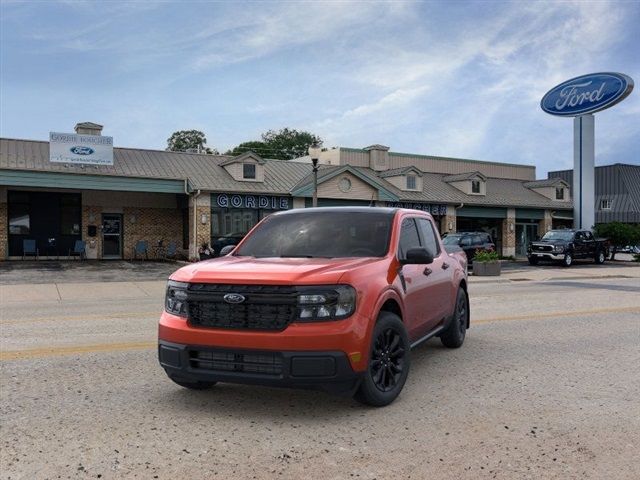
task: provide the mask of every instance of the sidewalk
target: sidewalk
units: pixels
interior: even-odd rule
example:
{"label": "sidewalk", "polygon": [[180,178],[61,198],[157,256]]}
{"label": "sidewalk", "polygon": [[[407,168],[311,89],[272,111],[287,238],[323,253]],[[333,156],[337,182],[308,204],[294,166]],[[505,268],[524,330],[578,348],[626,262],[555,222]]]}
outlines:
{"label": "sidewalk", "polygon": [[497,283],[531,281],[562,280],[590,280],[600,278],[638,278],[640,283],[640,263],[624,261],[616,261],[598,265],[586,262],[575,264],[568,268],[556,265],[545,265],[531,266],[523,262],[504,264],[500,277],[482,276],[473,276],[470,271],[469,279],[470,283]]}

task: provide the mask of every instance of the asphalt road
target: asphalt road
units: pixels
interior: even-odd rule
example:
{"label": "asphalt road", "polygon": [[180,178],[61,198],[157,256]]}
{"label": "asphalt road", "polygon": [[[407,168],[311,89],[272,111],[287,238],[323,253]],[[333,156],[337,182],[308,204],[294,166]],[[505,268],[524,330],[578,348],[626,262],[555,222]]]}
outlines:
{"label": "asphalt road", "polygon": [[[347,399],[316,392],[220,384],[210,391],[192,392],[173,385],[158,366],[154,344],[157,316],[161,308],[162,283],[150,283],[128,297],[107,301],[95,297],[57,301],[1,302],[0,399],[0,478],[25,479],[68,478],[266,478],[385,479],[389,478],[608,479],[640,479],[640,279],[636,277],[471,283],[472,327],[461,350],[445,350],[435,338],[413,351],[412,370],[403,393],[393,405],[382,409],[367,408]],[[117,285],[104,285],[105,296]]]}

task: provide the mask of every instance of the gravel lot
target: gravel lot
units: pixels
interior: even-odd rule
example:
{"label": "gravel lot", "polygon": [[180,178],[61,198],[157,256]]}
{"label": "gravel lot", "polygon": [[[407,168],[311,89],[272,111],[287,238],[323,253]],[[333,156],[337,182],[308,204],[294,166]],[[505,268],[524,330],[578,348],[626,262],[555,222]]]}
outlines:
{"label": "gravel lot", "polygon": [[[464,346],[457,350],[444,349],[435,338],[413,351],[412,371],[404,391],[395,403],[383,409],[366,408],[348,399],[312,392],[222,384],[206,392],[191,392],[171,384],[157,364],[154,341],[163,283],[147,282],[138,290],[131,289],[128,301],[61,295],[61,299],[12,303],[8,295],[1,297],[0,478],[272,478],[383,479],[387,478],[612,479],[640,479],[640,401],[640,274],[637,266],[606,278],[549,278],[543,281],[505,279],[471,283],[472,326]],[[95,284],[104,293],[118,285]]]}

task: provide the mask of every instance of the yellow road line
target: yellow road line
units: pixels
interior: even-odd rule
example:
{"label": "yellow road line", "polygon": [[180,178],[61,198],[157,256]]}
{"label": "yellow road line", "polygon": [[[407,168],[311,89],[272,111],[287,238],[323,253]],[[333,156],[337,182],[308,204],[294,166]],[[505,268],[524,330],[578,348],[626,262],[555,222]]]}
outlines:
{"label": "yellow road line", "polygon": [[533,319],[542,319],[560,317],[569,317],[585,315],[608,313],[636,312],[640,313],[640,306],[632,306],[630,307],[607,308],[586,310],[578,310],[566,312],[557,312],[537,313],[524,315],[514,316],[496,317],[480,319],[471,321],[472,325],[477,324],[490,323],[502,321],[528,320]]}
{"label": "yellow road line", "polygon": [[0,361],[15,360],[20,360],[47,357],[62,356],[88,353],[103,352],[110,352],[134,350],[156,348],[158,342],[132,342],[128,343],[102,344],[79,346],[57,347],[48,347],[15,351],[4,351],[0,352]]}
{"label": "yellow road line", "polygon": [[[0,325],[28,324],[32,323],[51,322],[51,321],[58,322],[92,320],[99,320],[103,319],[107,320],[118,319],[139,318],[154,317],[159,318],[163,310],[159,309],[159,310],[151,312],[127,313],[109,314],[92,314],[72,316],[56,316],[22,319],[0,320]],[[12,315],[5,314],[6,318]]]}
{"label": "yellow road line", "polygon": [[[0,352],[0,361],[21,360],[91,353],[102,352],[108,353],[120,351],[139,350],[156,348],[157,342],[135,342],[89,345],[81,346],[47,347],[23,350],[11,351],[4,351]],[[555,312],[487,318],[476,320],[472,320],[472,324],[483,324],[504,321],[510,321],[553,318],[560,317],[571,317],[607,313],[640,312],[640,306],[632,306],[630,307],[606,308],[601,309],[581,310],[566,312]]]}

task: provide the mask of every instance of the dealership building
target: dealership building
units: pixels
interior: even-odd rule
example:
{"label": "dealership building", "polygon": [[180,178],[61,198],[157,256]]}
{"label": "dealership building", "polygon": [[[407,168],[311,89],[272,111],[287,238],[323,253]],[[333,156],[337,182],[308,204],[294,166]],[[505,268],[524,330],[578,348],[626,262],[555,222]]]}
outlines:
{"label": "dealership building", "polygon": [[[182,254],[194,259],[201,244],[212,244],[218,237],[242,235],[268,214],[282,210],[311,207],[314,188],[312,165],[309,157],[288,161],[264,159],[251,151],[236,157],[132,148],[113,148],[113,138],[101,136],[102,126],[87,122],[75,125],[76,134],[51,133],[49,141],[0,138],[0,259],[22,259],[26,241],[35,242],[40,258],[65,257],[78,240],[84,241],[88,259],[128,259],[134,257],[135,246],[144,240],[148,245],[151,258],[161,242],[163,248],[171,244]],[[504,255],[524,255],[527,242],[554,227],[571,226],[572,206],[569,182],[561,178],[535,179],[535,166],[449,158],[392,152],[384,145],[373,145],[362,149],[339,147],[323,150],[319,157],[317,192],[319,206],[363,205],[403,207],[428,211],[433,215],[442,233],[461,231],[488,231],[494,238],[499,251]]]}

